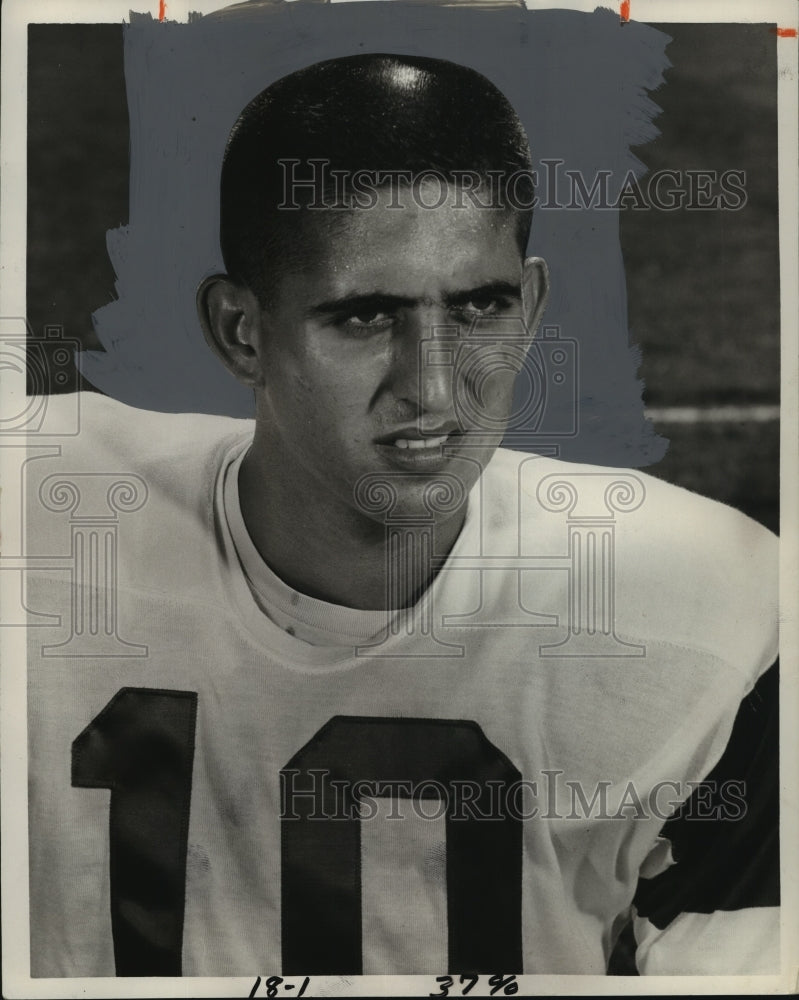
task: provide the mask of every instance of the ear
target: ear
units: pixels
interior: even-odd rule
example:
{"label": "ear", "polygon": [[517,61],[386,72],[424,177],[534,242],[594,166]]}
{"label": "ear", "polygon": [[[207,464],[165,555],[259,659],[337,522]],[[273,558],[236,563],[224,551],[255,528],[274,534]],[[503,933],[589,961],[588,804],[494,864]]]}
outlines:
{"label": "ear", "polygon": [[528,257],[523,261],[522,270],[522,301],[524,318],[531,341],[535,335],[547,304],[549,292],[549,274],[548,267],[544,259],[539,257]]}
{"label": "ear", "polygon": [[239,381],[254,388],[263,384],[259,350],[262,327],[260,303],[254,293],[248,288],[224,274],[217,274],[204,279],[198,289],[196,300],[198,315],[206,341],[212,350]]}

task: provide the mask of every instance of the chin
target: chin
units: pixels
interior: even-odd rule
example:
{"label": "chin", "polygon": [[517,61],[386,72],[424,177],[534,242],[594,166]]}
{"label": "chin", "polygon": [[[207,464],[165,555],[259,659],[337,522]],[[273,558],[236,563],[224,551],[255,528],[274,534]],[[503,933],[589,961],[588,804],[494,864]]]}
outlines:
{"label": "chin", "polygon": [[395,473],[391,471],[370,473],[360,478],[355,488],[356,509],[378,523],[389,526],[416,528],[426,525],[441,525],[462,514],[465,509],[471,484],[464,481],[463,477],[451,471],[443,471],[437,474],[411,473]]}

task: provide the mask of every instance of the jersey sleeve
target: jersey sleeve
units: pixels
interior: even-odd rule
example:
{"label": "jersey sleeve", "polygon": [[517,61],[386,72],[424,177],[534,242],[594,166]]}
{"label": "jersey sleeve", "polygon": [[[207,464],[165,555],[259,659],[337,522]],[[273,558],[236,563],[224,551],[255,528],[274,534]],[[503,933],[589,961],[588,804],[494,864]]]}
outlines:
{"label": "jersey sleeve", "polygon": [[660,975],[774,974],[779,971],[779,883],[778,665],[776,661],[759,679],[747,697],[741,702],[726,749],[717,764],[663,827],[658,845],[643,867],[634,901],[634,927],[637,944],[636,962],[640,973]]}

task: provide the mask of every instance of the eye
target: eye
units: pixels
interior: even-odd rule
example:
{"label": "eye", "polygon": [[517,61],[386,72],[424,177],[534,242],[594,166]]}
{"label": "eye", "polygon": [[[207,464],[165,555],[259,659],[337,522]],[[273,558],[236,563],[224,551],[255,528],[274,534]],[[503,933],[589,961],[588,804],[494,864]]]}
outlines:
{"label": "eye", "polygon": [[494,316],[508,308],[509,304],[508,300],[501,297],[485,295],[486,296],[475,296],[457,307],[455,311],[459,313],[466,318],[471,319]]}
{"label": "eye", "polygon": [[337,324],[346,330],[356,333],[368,333],[387,329],[394,324],[395,318],[393,314],[375,310],[365,310],[361,312],[341,317]]}

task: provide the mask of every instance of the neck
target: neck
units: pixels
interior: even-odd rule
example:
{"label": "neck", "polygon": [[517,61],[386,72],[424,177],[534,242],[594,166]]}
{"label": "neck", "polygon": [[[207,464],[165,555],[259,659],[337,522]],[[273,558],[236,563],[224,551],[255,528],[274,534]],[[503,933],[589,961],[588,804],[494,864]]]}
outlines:
{"label": "neck", "polygon": [[396,609],[413,606],[432,581],[437,571],[431,557],[445,557],[455,543],[465,518],[465,505],[445,520],[424,527],[404,526],[393,529],[343,504],[329,494],[320,499],[312,489],[302,490],[295,477],[274,475],[280,465],[264,460],[256,442],[243,460],[239,477],[239,491],[243,520],[257,550],[275,574],[295,590],[315,598],[357,609]]}

